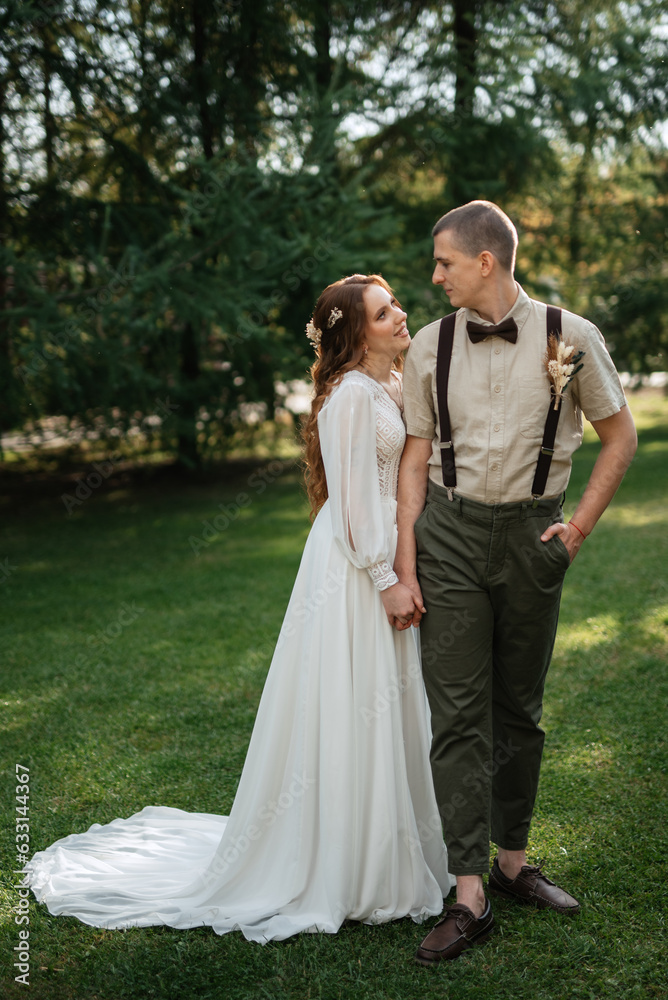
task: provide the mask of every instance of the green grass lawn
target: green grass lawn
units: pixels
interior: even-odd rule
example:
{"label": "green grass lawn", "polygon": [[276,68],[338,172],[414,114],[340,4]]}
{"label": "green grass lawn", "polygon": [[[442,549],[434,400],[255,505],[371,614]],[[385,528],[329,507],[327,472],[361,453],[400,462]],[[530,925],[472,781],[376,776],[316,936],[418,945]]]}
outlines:
{"label": "green grass lawn", "polygon": [[[654,998],[665,996],[666,818],[664,738],[668,641],[668,402],[657,393],[630,398],[639,429],[640,451],[614,503],[567,574],[557,648],[548,684],[544,721],[547,744],[530,852],[584,903],[581,915],[570,919],[495,901],[498,931],[485,946],[433,971],[413,965],[413,952],[426,930],[406,920],[378,928],[349,924],[336,936],[306,935],[264,947],[202,928],[186,932],[164,928],[109,931],[87,927],[72,918],[52,918],[44,907],[29,903],[30,988],[14,983],[14,948],[19,944],[15,863],[15,763],[30,767],[30,851],[39,850],[58,838],[156,803],[204,812],[228,813],[240,774],[259,696],[309,525],[297,467],[289,462],[229,468],[207,482],[192,484],[155,472],[141,481],[110,475],[69,515],[60,496],[77,486],[49,479],[7,499],[0,529],[0,597],[2,604],[2,826],[1,997],[52,1000],[143,1000],[150,997],[297,1000],[351,998],[374,1000],[456,997],[460,1000],[567,998]],[[576,458],[566,506],[572,512],[597,452],[591,431]],[[202,534],[217,515],[230,522],[209,541]]]}

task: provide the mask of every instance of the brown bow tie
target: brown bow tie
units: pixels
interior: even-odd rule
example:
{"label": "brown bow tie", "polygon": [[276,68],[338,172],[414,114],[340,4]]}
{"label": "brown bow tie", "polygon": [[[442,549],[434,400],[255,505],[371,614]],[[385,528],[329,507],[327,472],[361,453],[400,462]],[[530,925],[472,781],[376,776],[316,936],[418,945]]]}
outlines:
{"label": "brown bow tie", "polygon": [[507,340],[511,343],[517,343],[517,324],[513,318],[509,318],[496,325],[487,325],[476,323],[472,321],[467,321],[467,331],[471,342],[478,343],[488,336],[498,336]]}

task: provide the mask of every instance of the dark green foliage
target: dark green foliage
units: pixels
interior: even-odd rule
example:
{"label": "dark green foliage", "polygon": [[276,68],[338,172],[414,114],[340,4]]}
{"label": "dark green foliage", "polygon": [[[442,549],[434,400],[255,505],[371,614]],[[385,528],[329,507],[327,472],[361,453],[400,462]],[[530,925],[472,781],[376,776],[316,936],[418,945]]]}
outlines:
{"label": "dark green foliage", "polygon": [[396,287],[414,328],[443,312],[443,302],[429,289],[430,229],[436,218],[462,200],[481,197],[499,201],[517,222],[522,241],[517,273],[529,291],[590,315],[614,341],[618,365],[640,371],[665,367],[666,327],[665,269],[666,249],[665,155],[658,131],[666,95],[659,0],[636,4],[478,0],[474,3],[276,0],[177,3],[173,0],[10,0],[0,12],[0,432],[6,432],[54,414],[110,437],[141,423],[188,467],[224,453],[228,437],[251,406],[271,417],[277,380],[303,376],[311,358],[302,332],[321,286],[356,270],[381,270]]}

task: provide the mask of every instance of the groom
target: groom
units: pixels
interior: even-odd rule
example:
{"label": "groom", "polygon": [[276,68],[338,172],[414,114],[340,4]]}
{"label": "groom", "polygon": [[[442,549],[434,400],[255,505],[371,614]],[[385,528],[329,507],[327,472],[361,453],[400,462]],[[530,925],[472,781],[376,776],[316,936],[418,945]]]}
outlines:
{"label": "groom", "polygon": [[[417,606],[428,608],[420,627],[424,676],[432,714],[432,771],[452,873],[457,877],[457,898],[417,951],[417,962],[427,965],[454,958],[491,934],[494,920],[482,881],[489,868],[490,838],[499,848],[488,881],[488,892],[563,913],[578,912],[580,903],[526,860],[526,847],[538,782],[544,734],[539,725],[544,684],[554,645],[563,577],[617,489],[638,445],[635,428],[615,369],[599,331],[586,319],[530,299],[513,277],[518,235],[510,219],[493,203],[477,200],[445,214],[433,229],[435,266],[432,281],[441,286],[457,312],[420,330],[406,358],[403,386],[408,437],[401,464],[398,497],[399,538],[395,568],[401,582],[412,590]],[[582,442],[582,412],[591,422],[602,444],[589,481],[570,522],[564,524],[561,504],[570,474],[572,454]],[[546,362],[548,348],[553,361],[550,374]]]}

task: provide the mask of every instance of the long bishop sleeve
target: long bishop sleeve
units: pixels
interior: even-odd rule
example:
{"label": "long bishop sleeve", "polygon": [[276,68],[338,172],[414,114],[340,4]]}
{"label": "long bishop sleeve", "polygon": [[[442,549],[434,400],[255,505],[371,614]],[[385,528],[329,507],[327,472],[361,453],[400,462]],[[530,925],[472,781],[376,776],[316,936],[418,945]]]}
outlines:
{"label": "long bishop sleeve", "polygon": [[320,412],[318,419],[320,443],[326,475],[333,530],[336,541],[347,558],[357,567],[368,571],[376,587],[382,591],[397,583],[398,579],[389,562],[392,544],[389,530],[387,504],[381,500],[376,451],[376,410],[373,397],[366,387],[352,380],[344,380]]}

